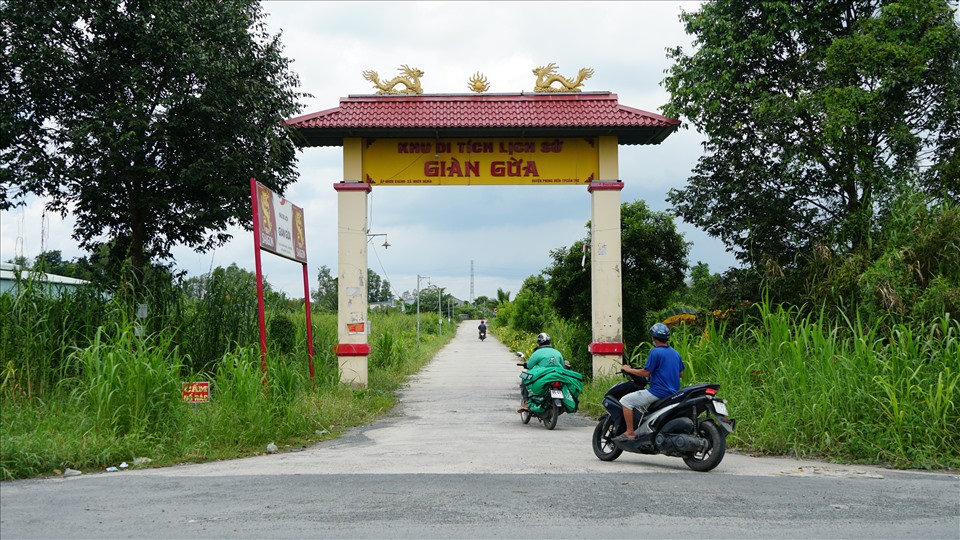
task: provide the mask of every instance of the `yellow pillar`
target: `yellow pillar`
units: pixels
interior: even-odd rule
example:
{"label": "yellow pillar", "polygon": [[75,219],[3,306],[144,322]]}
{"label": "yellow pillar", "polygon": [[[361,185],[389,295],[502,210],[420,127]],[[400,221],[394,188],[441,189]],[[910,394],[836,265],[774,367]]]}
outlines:
{"label": "yellow pillar", "polygon": [[593,360],[593,377],[618,373],[622,361],[623,345],[621,250],[620,192],[624,186],[619,179],[617,138],[613,136],[600,137],[599,152],[599,179],[587,186],[592,198],[591,211],[591,294],[592,316],[592,342],[589,347]]}
{"label": "yellow pillar", "polygon": [[361,140],[357,138],[344,139],[344,181],[333,185],[338,194],[338,342],[336,349],[341,382],[366,387],[368,383],[368,358],[370,351],[367,335],[369,329],[367,291],[367,230],[367,198],[372,189],[370,184],[361,182],[362,159]]}

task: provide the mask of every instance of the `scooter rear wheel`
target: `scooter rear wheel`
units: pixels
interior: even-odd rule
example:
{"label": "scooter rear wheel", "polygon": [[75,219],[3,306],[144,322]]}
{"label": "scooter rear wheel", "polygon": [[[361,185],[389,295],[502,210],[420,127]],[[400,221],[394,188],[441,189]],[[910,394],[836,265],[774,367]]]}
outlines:
{"label": "scooter rear wheel", "polygon": [[622,449],[618,448],[612,440],[617,434],[617,427],[610,417],[606,417],[598,423],[595,429],[592,440],[592,444],[595,455],[602,461],[614,461],[623,453]]}
{"label": "scooter rear wheel", "polygon": [[546,415],[543,419],[543,423],[545,428],[549,430],[553,430],[556,427],[559,415],[559,410],[555,404],[551,403],[548,407],[546,411]]}
{"label": "scooter rear wheel", "polygon": [[698,437],[706,440],[708,444],[704,450],[691,455],[683,457],[683,460],[690,469],[700,472],[707,472],[718,466],[725,454],[725,445],[726,439],[721,433],[720,428],[711,420],[705,420],[700,423]]}

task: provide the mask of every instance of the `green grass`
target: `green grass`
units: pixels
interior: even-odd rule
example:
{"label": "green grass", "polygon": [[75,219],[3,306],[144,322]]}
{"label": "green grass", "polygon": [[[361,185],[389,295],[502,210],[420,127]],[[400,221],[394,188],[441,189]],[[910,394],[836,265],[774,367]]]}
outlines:
{"label": "green grass", "polygon": [[[249,282],[227,273],[213,276],[202,293],[180,298],[168,291],[155,297],[151,319],[136,320],[133,308],[91,290],[58,297],[27,286],[15,296],[0,294],[0,421],[0,476],[4,480],[50,474],[66,468],[94,470],[148,456],[155,465],[229,458],[260,453],[270,441],[282,448],[307,445],[376,419],[394,407],[398,390],[455,335],[448,327],[441,336],[436,318],[424,317],[418,342],[414,315],[371,313],[369,387],[361,389],[338,383],[336,313],[313,314],[314,378],[309,378],[305,316],[274,298],[268,304],[268,327],[274,329],[268,344],[267,385],[263,380],[257,333],[250,314]],[[856,318],[837,324],[793,310],[774,309],[760,305],[751,324],[734,329],[708,325],[705,331],[676,328],[673,341],[688,366],[683,383],[717,382],[739,424],[729,442],[743,452],[818,458],[910,468],[960,468],[960,410],[957,405],[960,382],[960,326],[947,315],[918,328],[878,321],[869,326]],[[592,370],[585,350],[590,338],[588,328],[556,320],[547,329],[557,346],[588,378]],[[581,397],[581,412],[597,416],[603,394],[619,378],[615,377],[588,383]],[[531,352],[535,335],[501,327],[494,320],[493,331],[509,349]],[[211,402],[194,405],[181,402],[181,383],[211,381]],[[643,344],[631,351],[631,364],[642,364],[649,345]]]}
{"label": "green grass", "polygon": [[96,290],[88,287],[60,296],[51,295],[43,283],[25,275],[16,293],[0,295],[0,351],[2,375],[0,391],[11,392],[28,397],[45,397],[65,374],[65,360],[74,347],[87,345],[96,333],[99,322],[113,316],[118,306],[108,301]]}
{"label": "green grass", "polygon": [[[721,384],[720,395],[728,400],[732,416],[738,419],[737,429],[729,438],[731,445],[746,452],[764,455],[786,455],[908,468],[937,469],[960,467],[960,409],[957,404],[960,391],[960,326],[946,315],[920,331],[896,324],[886,338],[879,335],[880,322],[871,328],[854,319],[841,326],[828,325],[825,317],[801,317],[798,312],[758,306],[758,324],[727,332],[712,326],[702,335],[683,329],[674,332],[673,346],[682,353],[686,367],[683,385],[710,382]],[[581,411],[598,416],[603,394],[618,378],[594,381],[583,391]]]}
{"label": "green grass", "polygon": [[[98,470],[146,456],[155,465],[233,458],[262,452],[271,441],[281,448],[302,446],[341,434],[344,430],[373,421],[396,405],[396,394],[408,377],[432,358],[455,335],[424,332],[417,347],[415,318],[406,314],[371,315],[371,341],[376,352],[370,358],[370,383],[366,389],[341,384],[332,345],[336,342],[336,317],[323,314],[314,317],[315,378],[309,376],[305,340],[285,354],[268,352],[267,385],[264,380],[258,344],[235,346],[214,362],[208,372],[189,371],[190,358],[178,347],[174,331],[139,337],[133,324],[119,323],[99,328],[88,346],[76,347],[63,362],[65,376],[42,398],[17,391],[21,386],[11,373],[2,393],[0,436],[0,474],[4,480],[52,474],[65,469]],[[181,383],[200,380],[212,381],[211,402],[190,405],[181,401]],[[305,316],[288,313],[299,338],[305,339]]]}

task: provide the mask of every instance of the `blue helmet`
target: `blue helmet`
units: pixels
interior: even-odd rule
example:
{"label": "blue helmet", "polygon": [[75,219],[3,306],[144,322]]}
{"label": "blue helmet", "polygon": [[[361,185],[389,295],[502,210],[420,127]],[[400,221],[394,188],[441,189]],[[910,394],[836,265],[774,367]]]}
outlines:
{"label": "blue helmet", "polygon": [[666,342],[669,340],[670,334],[670,330],[665,324],[661,323],[655,323],[650,329],[650,335],[654,338],[661,341]]}

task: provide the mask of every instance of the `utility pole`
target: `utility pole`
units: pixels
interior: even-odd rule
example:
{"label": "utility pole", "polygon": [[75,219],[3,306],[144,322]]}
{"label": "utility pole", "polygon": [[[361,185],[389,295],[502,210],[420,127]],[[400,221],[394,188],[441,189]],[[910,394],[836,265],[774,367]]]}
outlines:
{"label": "utility pole", "polygon": [[438,294],[438,318],[439,332],[441,337],[443,332],[442,327],[442,291],[443,289],[438,286],[437,288]]}
{"label": "utility pole", "polygon": [[417,278],[417,339],[418,345],[420,342],[420,292],[421,294],[420,284],[422,279],[429,279],[429,276],[422,276],[418,275]]}

